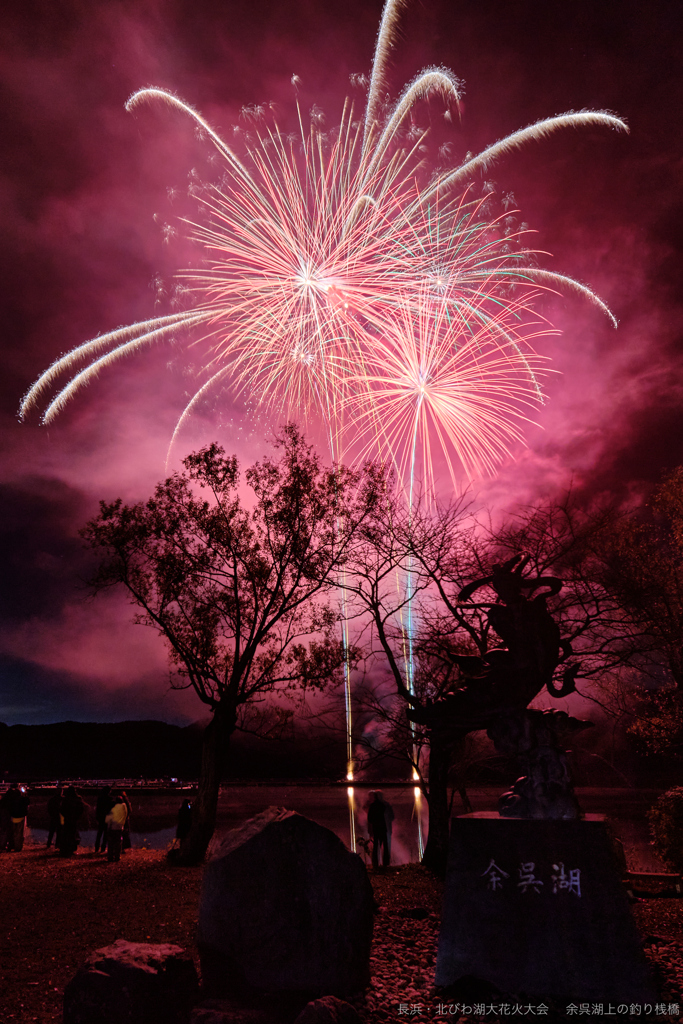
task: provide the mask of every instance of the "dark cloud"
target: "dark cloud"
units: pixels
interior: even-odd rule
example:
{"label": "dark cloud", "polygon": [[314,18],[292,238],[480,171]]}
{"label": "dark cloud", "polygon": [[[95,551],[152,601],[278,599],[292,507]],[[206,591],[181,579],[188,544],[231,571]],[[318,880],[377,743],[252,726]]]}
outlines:
{"label": "dark cloud", "polygon": [[0,721],[9,724],[46,724],[56,721],[68,721],[89,722],[163,719],[171,724],[188,725],[200,715],[201,706],[187,700],[184,692],[171,690],[167,681],[158,675],[142,676],[116,688],[103,687],[95,676],[79,678],[70,670],[58,671],[47,669],[33,661],[0,654]]}
{"label": "dark cloud", "polygon": [[84,589],[84,581],[92,566],[92,559],[84,553],[83,543],[76,533],[78,525],[84,523],[86,503],[84,495],[59,479],[28,477],[0,486],[0,560],[4,569],[0,578],[0,619],[4,626],[34,616],[46,619],[57,618],[62,614],[65,604],[73,600],[72,593],[79,585]]}

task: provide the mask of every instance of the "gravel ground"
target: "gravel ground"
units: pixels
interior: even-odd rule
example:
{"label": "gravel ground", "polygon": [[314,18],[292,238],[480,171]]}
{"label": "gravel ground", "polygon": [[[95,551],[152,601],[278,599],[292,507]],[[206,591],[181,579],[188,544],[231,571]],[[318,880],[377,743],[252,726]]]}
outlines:
{"label": "gravel ground", "polygon": [[[432,995],[443,884],[428,872],[417,865],[408,866],[370,874],[379,909],[375,919],[371,965],[372,981],[363,1001],[356,1004],[363,1020],[377,1024],[404,1019],[409,1014],[398,1014],[401,1004],[410,1009],[421,1005],[425,1017],[437,1001]],[[420,1019],[418,1014],[411,1014],[412,1020]]]}
{"label": "gravel ground", "polygon": [[201,869],[170,867],[161,852],[127,851],[119,864],[108,864],[106,858],[87,850],[70,859],[60,859],[55,852],[27,844],[22,852],[0,854],[0,887],[2,911],[0,915],[0,1024],[35,1022],[43,1023],[61,1021],[63,989],[90,952],[121,938],[139,941],[175,943],[194,951],[197,908]]}
{"label": "gravel ground", "polygon": [[[0,1024],[61,1022],[63,989],[89,952],[123,937],[133,941],[174,942],[196,955],[194,940],[201,869],[170,867],[161,851],[128,851],[117,866],[87,850],[72,859],[62,860],[51,851],[28,845],[22,853],[0,855],[0,885],[3,912],[0,916]],[[378,908],[372,953],[372,984],[356,1005],[365,1024],[446,1019],[452,1022],[476,1019],[494,1023],[501,1018],[491,1013],[476,1018],[454,1014],[438,1017],[439,995],[432,989],[443,885],[418,865],[409,865],[371,874]],[[678,1003],[683,1010],[683,899],[654,899],[634,903],[634,915],[646,943],[646,952],[660,978],[662,1002],[653,1020],[671,1019],[668,1006]],[[565,1020],[564,1014],[550,1010],[546,1020]]]}

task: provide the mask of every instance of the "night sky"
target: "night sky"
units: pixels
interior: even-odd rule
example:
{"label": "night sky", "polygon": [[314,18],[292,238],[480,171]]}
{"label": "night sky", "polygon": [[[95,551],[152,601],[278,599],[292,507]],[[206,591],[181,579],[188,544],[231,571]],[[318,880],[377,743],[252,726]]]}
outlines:
{"label": "night sky", "polygon": [[[293,74],[300,76],[299,99],[304,111],[316,103],[335,124],[353,73],[368,72],[382,5],[378,2],[209,0],[64,0],[59,5],[26,1],[5,9],[1,25],[2,143],[1,161],[3,329],[0,437],[2,578],[0,596],[0,722],[158,718],[183,724],[202,715],[194,696],[169,692],[165,650],[151,631],[131,624],[132,610],[121,596],[90,598],[83,582],[93,566],[76,533],[103,498],[144,499],[164,473],[166,446],[196,374],[201,349],[162,345],[104,372],[48,430],[33,416],[20,425],[16,413],[25,390],[56,357],[97,334],[165,311],[174,273],[187,264],[187,244],[176,219],[191,210],[187,186],[214,173],[211,149],[182,117],[157,106],[128,115],[123,104],[134,90],[151,84],[172,90],[195,107],[219,130],[229,134],[244,105],[273,102],[282,127],[293,126]],[[547,253],[542,266],[580,279],[606,300],[620,323],[616,332],[596,310],[575,297],[551,298],[542,311],[563,333],[541,346],[557,372],[545,382],[549,400],[526,432],[526,443],[492,480],[472,482],[475,493],[499,506],[551,496],[569,485],[584,494],[639,501],[663,472],[683,462],[683,297],[681,243],[683,231],[682,22],[679,2],[621,0],[559,4],[540,0],[415,0],[406,12],[391,74],[392,95],[424,65],[445,65],[466,82],[461,125],[453,128],[454,162],[534,120],[571,110],[604,109],[628,120],[630,135],[599,129],[566,132],[503,159],[490,174],[500,194],[512,193],[525,221],[538,232],[530,244]],[[195,419],[177,454],[216,438],[247,463],[262,452],[269,426],[224,392]],[[163,239],[166,224],[180,229],[168,245]]]}

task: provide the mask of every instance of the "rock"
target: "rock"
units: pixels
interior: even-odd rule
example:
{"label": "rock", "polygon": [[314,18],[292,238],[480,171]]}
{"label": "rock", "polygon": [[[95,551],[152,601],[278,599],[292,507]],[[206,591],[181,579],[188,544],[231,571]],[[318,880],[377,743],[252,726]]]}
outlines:
{"label": "rock", "polygon": [[113,945],[94,951],[66,987],[64,995],[64,1024],[186,1024],[192,1007],[199,999],[199,985],[194,963],[181,947],[169,944],[136,943],[118,939]]}
{"label": "rock", "polygon": [[296,1019],[295,1024],[361,1024],[361,1019],[354,1007],[342,1000],[333,996],[326,996],[308,1003]]}
{"label": "rock", "polygon": [[208,996],[228,996],[245,989],[298,993],[342,996],[357,993],[369,983],[369,960],[373,921],[373,891],[361,858],[349,852],[339,838],[328,829],[292,811],[273,806],[236,829],[214,836],[204,874],[199,914],[198,935],[204,990]]}

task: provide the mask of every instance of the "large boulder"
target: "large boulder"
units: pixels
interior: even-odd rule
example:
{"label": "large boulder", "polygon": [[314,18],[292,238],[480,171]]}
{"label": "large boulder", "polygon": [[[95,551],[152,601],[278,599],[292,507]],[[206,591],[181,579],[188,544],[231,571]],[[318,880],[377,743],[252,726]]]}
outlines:
{"label": "large boulder", "polygon": [[328,829],[292,811],[273,806],[232,831],[214,836],[204,873],[199,914],[198,939],[204,988],[206,995],[229,995],[241,989],[342,996],[356,993],[369,983],[369,958],[372,935],[374,899],[368,875],[360,857],[348,851],[340,839]]}
{"label": "large boulder", "polygon": [[64,995],[64,1024],[186,1024],[193,1006],[199,998],[199,985],[194,963],[181,947],[169,944],[136,943],[118,939],[113,945],[94,951],[66,987]]}

